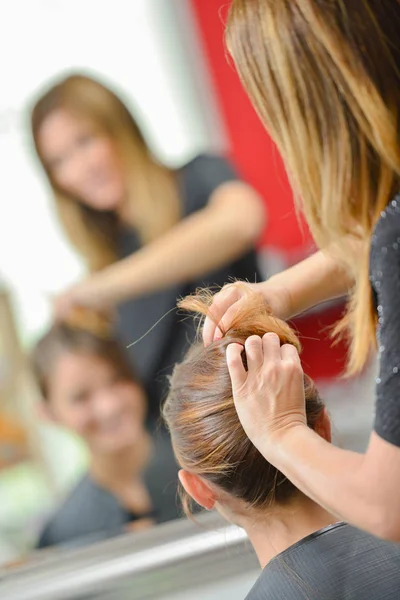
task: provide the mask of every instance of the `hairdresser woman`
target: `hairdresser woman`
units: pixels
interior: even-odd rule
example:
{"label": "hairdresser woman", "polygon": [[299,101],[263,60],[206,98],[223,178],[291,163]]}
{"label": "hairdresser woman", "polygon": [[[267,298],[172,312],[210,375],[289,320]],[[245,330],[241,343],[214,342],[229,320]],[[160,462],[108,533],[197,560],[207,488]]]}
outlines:
{"label": "hairdresser woman", "polygon": [[[227,354],[236,408],[245,432],[264,457],[313,500],[343,520],[384,538],[400,542],[400,153],[400,51],[398,41],[400,22],[400,2],[368,0],[350,2],[310,0],[291,2],[284,0],[233,0],[228,30],[230,48],[243,80],[265,124],[281,152],[309,224],[322,251],[258,288],[280,316],[288,316],[329,298],[349,291],[353,298],[347,320],[351,341],[350,372],[363,367],[372,349],[379,351],[379,375],[376,381],[376,404],[374,428],[365,455],[331,447],[306,426],[302,368],[295,349],[280,344],[277,336],[252,337],[245,343],[248,372],[243,369],[240,344],[229,346]],[[211,310],[220,327],[225,327],[242,300],[237,288],[222,292]],[[209,319],[204,336],[208,343],[213,336],[213,325]]]}
{"label": "hairdresser woman", "polygon": [[139,340],[162,317],[161,322],[129,351],[145,387],[150,401],[150,416],[157,418],[165,375],[187,346],[188,325],[182,323],[173,310],[177,297],[185,294],[202,284],[222,285],[234,277],[254,281],[258,278],[254,246],[264,225],[263,205],[254,190],[240,180],[230,164],[220,158],[204,155],[198,156],[177,170],[169,169],[154,158],[138,126],[125,105],[111,90],[91,78],[81,75],[71,75],[49,90],[36,102],[31,115],[32,132],[36,150],[52,189],[61,222],[71,242],[84,258],[90,274],[62,294],[56,301],[56,317],[63,319],[76,305],[101,310],[117,308],[117,328],[124,343],[128,345]]}

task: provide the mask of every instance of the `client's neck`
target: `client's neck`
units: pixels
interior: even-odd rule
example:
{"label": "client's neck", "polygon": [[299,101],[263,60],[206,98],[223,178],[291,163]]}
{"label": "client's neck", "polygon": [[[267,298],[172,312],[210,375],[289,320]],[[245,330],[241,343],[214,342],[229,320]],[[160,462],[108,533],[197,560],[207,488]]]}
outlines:
{"label": "client's neck", "polygon": [[298,496],[292,503],[286,506],[267,509],[264,514],[260,513],[260,517],[252,515],[244,518],[240,524],[246,531],[256,553],[262,568],[274,557],[305,537],[331,524],[337,522],[337,518],[309,499],[303,496]]}

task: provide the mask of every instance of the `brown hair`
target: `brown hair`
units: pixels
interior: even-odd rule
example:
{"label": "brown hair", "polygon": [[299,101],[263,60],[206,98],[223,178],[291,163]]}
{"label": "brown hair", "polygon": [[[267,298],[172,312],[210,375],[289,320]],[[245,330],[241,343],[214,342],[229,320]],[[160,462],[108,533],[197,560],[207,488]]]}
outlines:
{"label": "brown hair", "polygon": [[[240,423],[233,401],[231,383],[226,361],[226,349],[229,344],[237,342],[243,344],[250,335],[262,336],[269,331],[278,335],[282,344],[289,343],[299,349],[299,342],[294,331],[283,321],[273,317],[262,296],[254,292],[249,294],[247,303],[239,309],[229,328],[223,332],[222,338],[205,347],[201,340],[193,344],[182,362],[176,366],[170,379],[170,389],[163,408],[163,415],[171,434],[174,451],[178,461],[183,468],[208,480],[235,497],[242,500],[252,507],[261,508],[289,500],[297,491],[293,484],[281,473],[266,461],[247,437]],[[305,374],[304,385],[308,425],[313,429],[324,408],[313,381]],[[202,292],[195,296],[189,296],[178,304],[183,309],[196,312],[200,315],[207,315],[210,302],[210,293]],[[188,499],[183,495],[184,508],[188,512]],[[246,357],[243,351],[243,362],[246,367]]]}
{"label": "brown hair", "polygon": [[98,320],[94,314],[91,323],[96,323],[95,327],[86,328],[76,318],[67,323],[56,323],[50,329],[37,343],[34,348],[31,357],[32,368],[43,399],[48,400],[48,386],[49,378],[57,358],[64,352],[75,352],[98,357],[112,366],[120,376],[128,381],[137,381],[137,378],[128,362],[127,357],[118,341],[112,337],[110,333],[105,331],[104,324],[96,330],[98,326]]}
{"label": "brown hair", "polygon": [[127,107],[120,98],[104,85],[90,77],[74,73],[52,87],[38,99],[31,112],[31,128],[36,151],[52,187],[61,221],[70,240],[86,261],[92,271],[98,270],[112,263],[117,257],[117,232],[118,222],[117,215],[112,211],[99,211],[87,206],[58,187],[42,154],[39,142],[40,128],[47,117],[56,110],[62,109],[92,124],[97,131],[113,139],[117,151],[122,161],[126,176],[128,200],[135,205],[136,229],[143,244],[150,242],[174,225],[179,219],[180,211],[177,185],[173,171],[155,160],[138,125]]}
{"label": "brown hair", "polygon": [[[227,27],[227,43],[241,78],[263,122],[282,155],[296,194],[318,245],[324,247],[338,245],[341,258],[357,279],[353,301],[347,318],[352,334],[352,351],[348,371],[355,372],[363,366],[375,341],[376,320],[368,278],[370,240],[374,226],[391,198],[399,189],[400,165],[399,138],[400,75],[400,53],[398,41],[400,26],[400,0],[332,0],[233,0]],[[351,237],[362,240],[362,252],[352,253]]]}

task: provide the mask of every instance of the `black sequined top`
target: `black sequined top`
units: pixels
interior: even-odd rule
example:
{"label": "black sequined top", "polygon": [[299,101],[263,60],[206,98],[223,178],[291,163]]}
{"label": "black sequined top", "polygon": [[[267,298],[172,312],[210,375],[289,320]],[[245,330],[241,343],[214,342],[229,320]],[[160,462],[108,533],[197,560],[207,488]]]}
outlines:
{"label": "black sequined top", "polygon": [[390,443],[400,447],[400,194],[398,194],[382,213],[372,237],[370,261],[370,279],[379,320],[377,334],[380,365],[379,375],[376,380],[376,398],[375,431],[382,438]]}

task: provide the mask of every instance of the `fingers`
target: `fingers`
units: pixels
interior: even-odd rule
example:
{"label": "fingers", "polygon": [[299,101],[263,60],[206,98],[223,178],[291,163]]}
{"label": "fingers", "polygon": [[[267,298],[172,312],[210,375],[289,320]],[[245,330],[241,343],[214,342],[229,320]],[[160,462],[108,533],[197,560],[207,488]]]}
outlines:
{"label": "fingers", "polygon": [[266,363],[274,362],[289,361],[297,365],[301,368],[301,361],[297,350],[292,344],[285,344],[281,346],[279,336],[271,332],[264,335],[262,339],[258,336],[254,335],[249,337],[245,342],[244,348],[246,353],[247,363],[247,372],[243,365],[242,357],[243,347],[241,344],[230,344],[227,349],[226,355],[228,367],[231,376],[232,386],[239,387],[244,384],[248,376],[255,375]]}
{"label": "fingers", "polygon": [[228,369],[230,375],[232,387],[233,395],[238,390],[245,384],[247,377],[247,373],[244,367],[242,359],[243,345],[234,343],[228,346],[226,352],[226,358]]}
{"label": "fingers", "polygon": [[229,319],[232,319],[231,315],[235,312],[236,308],[232,311],[233,305],[242,297],[242,291],[236,286],[232,285],[225,288],[222,291],[215,295],[210,311],[212,317],[206,317],[203,328],[203,341],[206,346],[210,344],[216,337],[220,337],[222,335],[220,330],[217,326],[220,322],[224,324],[229,323]]}
{"label": "fingers", "polygon": [[263,350],[262,340],[259,336],[253,335],[247,339],[245,343],[245,347],[247,362],[247,366],[249,375],[255,374],[258,370],[262,368],[264,359]]}
{"label": "fingers", "polygon": [[262,339],[258,336],[251,336],[246,340],[244,345],[247,361],[247,375],[243,364],[241,355],[244,348],[239,344],[232,344],[228,346],[227,353],[227,360],[230,373],[235,378],[239,385],[243,384],[247,377],[256,374],[266,364],[272,362],[290,361],[301,367],[301,361],[297,350],[292,344],[285,344],[281,346],[279,336],[271,332],[264,335]]}
{"label": "fingers", "polygon": [[264,335],[262,339],[263,353],[265,362],[275,362],[281,360],[281,349],[279,336],[275,333],[269,332]]}
{"label": "fingers", "polygon": [[[222,330],[227,331],[233,322],[235,318],[238,311],[240,310],[242,303],[246,301],[246,299],[242,297],[234,303],[225,313],[221,319],[219,324]],[[214,339],[216,339],[215,337],[214,335]],[[220,329],[217,330],[220,331]]]}
{"label": "fingers", "polygon": [[296,363],[300,365],[301,367],[301,362],[299,354],[297,350],[294,345],[288,344],[284,344],[281,348],[281,354],[282,360],[291,361]]}

